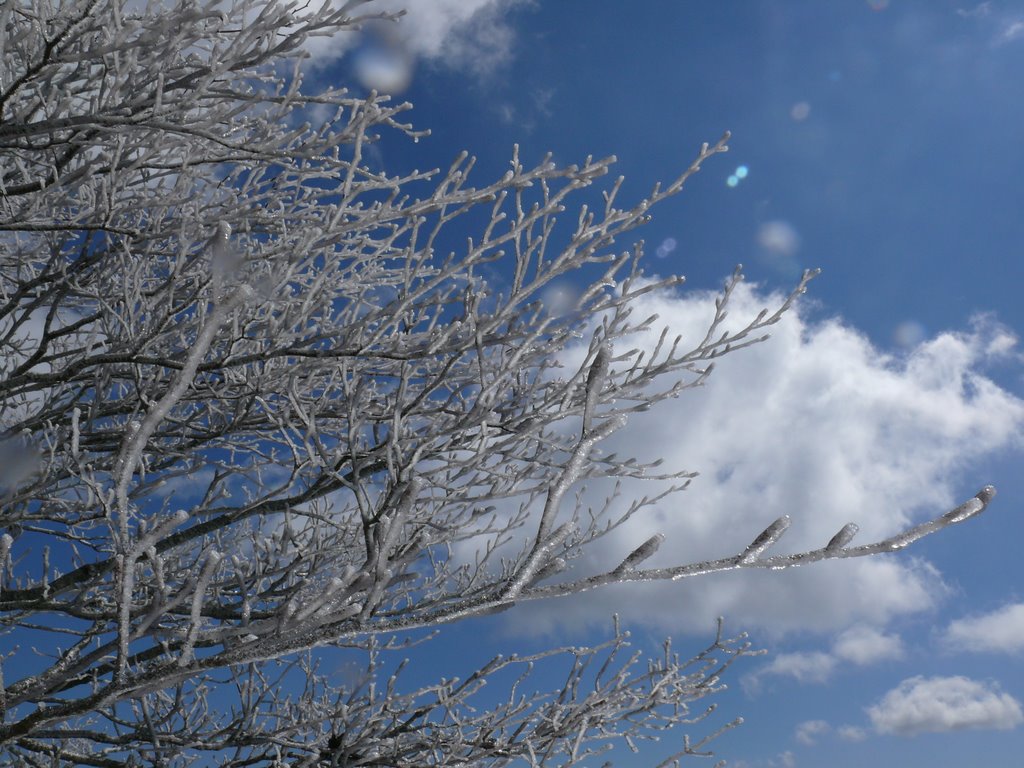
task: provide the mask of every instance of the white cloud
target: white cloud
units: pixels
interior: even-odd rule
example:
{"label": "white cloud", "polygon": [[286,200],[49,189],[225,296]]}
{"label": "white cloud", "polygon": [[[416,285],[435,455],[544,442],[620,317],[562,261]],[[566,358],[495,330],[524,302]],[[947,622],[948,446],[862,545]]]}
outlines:
{"label": "white cloud", "polygon": [[752,762],[744,760],[739,760],[732,763],[734,768],[796,768],[797,763],[794,754],[790,751],[784,751],[774,758],[760,759]]}
{"label": "white cloud", "polygon": [[[968,332],[941,334],[899,357],[880,352],[864,336],[837,320],[808,321],[797,308],[774,327],[771,340],[721,359],[705,387],[688,390],[640,415],[602,447],[609,453],[664,460],[663,468],[700,470],[687,492],[670,496],[594,546],[582,567],[607,569],[657,531],[667,538],[650,566],[693,562],[738,553],[775,518],[788,513],[794,521],[776,552],[820,547],[847,522],[856,521],[862,529],[854,543],[873,541],[947,510],[963,500],[961,484],[973,462],[996,451],[1020,447],[1024,403],[982,374],[993,349],[1006,360],[1009,334],[989,319],[978,320]],[[798,630],[833,631],[858,623],[882,626],[892,617],[933,608],[946,591],[938,572],[911,553],[825,563],[780,572],[744,571],[714,574],[677,582],[619,586],[531,607],[530,631],[543,631],[559,624],[602,623],[611,612],[673,630],[706,632],[723,613],[733,626],[766,628],[779,632]],[[713,311],[712,294],[644,296],[635,306],[635,317],[660,316],[650,333],[636,339],[649,352],[664,325],[692,341],[702,337]],[[738,325],[778,300],[745,287],[735,293],[729,315]],[[624,481],[622,498],[657,494],[660,481]],[[599,508],[609,488],[596,481],[584,496],[584,506]],[[860,657],[863,639],[845,644],[848,661]],[[568,370],[580,364],[582,351],[566,359]],[[629,350],[626,341],[618,342],[616,355]]]}
{"label": "white cloud", "polygon": [[1018,19],[1008,19],[1001,25],[997,42],[999,44],[1004,44],[1020,38],[1024,37],[1024,20]]}
{"label": "white cloud", "polygon": [[409,12],[400,24],[398,33],[413,53],[451,66],[468,68],[477,71],[486,71],[506,61],[511,56],[516,33],[507,19],[510,10],[524,4],[523,0],[435,0],[420,4],[387,0],[386,5],[406,8]]}
{"label": "white cloud", "polygon": [[1024,720],[1020,702],[1008,694],[1000,692],[997,686],[973,680],[962,676],[926,678],[919,676],[902,681],[897,688],[890,691],[875,705],[868,708],[867,712],[874,727],[880,733],[910,736],[923,733],[965,729],[994,729],[1005,730],[1017,728]]}
{"label": "white cloud", "polygon": [[849,661],[859,666],[864,666],[884,660],[898,659],[903,656],[902,642],[898,636],[885,634],[871,627],[860,625],[843,632],[836,640],[833,646],[833,653],[837,658]]}
{"label": "white cloud", "polygon": [[1003,652],[1010,653],[1024,651],[1024,603],[1013,603],[988,614],[963,618],[951,622],[944,635],[945,643],[958,650]]}
{"label": "white cloud", "polygon": [[[42,308],[30,310],[24,301],[21,306],[0,320],[0,376],[7,377],[37,352],[49,321],[51,336],[61,329],[81,321],[81,316],[76,312],[62,307],[53,318],[47,318],[47,312]],[[15,396],[7,395],[0,416],[0,433],[5,432],[36,414],[46,401],[43,391],[29,391]],[[97,349],[104,343],[105,336],[95,323],[90,323],[73,332],[55,336],[48,341],[47,357],[57,358],[71,351],[77,351],[86,346]],[[5,238],[4,246],[16,253],[26,253],[38,239],[34,233],[18,233]],[[33,373],[44,374],[51,372],[51,364],[45,361],[34,364],[29,370]],[[7,294],[10,284],[0,284],[0,291]]]}
{"label": "white cloud", "polygon": [[[352,15],[361,17],[382,12],[407,11],[397,22],[371,22],[364,25],[361,33],[348,33],[309,40],[307,47],[321,65],[342,56],[360,41],[373,43],[373,58],[384,57],[393,61],[403,60],[410,69],[416,59],[485,76],[508,61],[514,53],[516,40],[515,30],[509,19],[510,10],[529,4],[530,0],[434,0],[410,3],[406,0],[374,0],[363,6],[352,9]],[[335,6],[342,6],[341,0],[333,0]]]}
{"label": "white cloud", "polygon": [[771,676],[790,677],[801,683],[825,683],[846,661],[861,667],[885,660],[902,658],[903,652],[902,642],[898,636],[885,634],[869,626],[857,625],[841,633],[836,638],[829,653],[823,652],[786,653],[777,655],[766,665],[744,679],[744,684],[749,692],[755,692],[759,689],[762,678]]}
{"label": "white cloud", "polygon": [[793,652],[775,655],[767,665],[744,679],[744,684],[750,693],[757,691],[762,678],[770,676],[790,677],[801,683],[823,683],[830,679],[838,662],[834,656],[821,652],[813,652],[805,653]]}
{"label": "white cloud", "polygon": [[861,727],[850,725],[844,725],[837,728],[836,732],[839,737],[846,741],[856,742],[863,741],[867,736],[867,732]]}
{"label": "white cloud", "polygon": [[970,9],[958,9],[957,14],[965,18],[978,17],[986,17],[990,15],[992,11],[992,4],[990,0],[987,0]]}
{"label": "white cloud", "polygon": [[1013,10],[1009,11],[997,10],[991,2],[983,2],[973,8],[957,10],[958,15],[966,19],[971,19],[978,23],[986,33],[990,35],[990,45],[996,48],[1024,37],[1024,18],[1018,12]]}
{"label": "white cloud", "polygon": [[795,733],[796,740],[803,744],[808,746],[812,745],[816,742],[817,738],[827,733],[831,730],[831,726],[824,720],[810,720],[798,724]]}

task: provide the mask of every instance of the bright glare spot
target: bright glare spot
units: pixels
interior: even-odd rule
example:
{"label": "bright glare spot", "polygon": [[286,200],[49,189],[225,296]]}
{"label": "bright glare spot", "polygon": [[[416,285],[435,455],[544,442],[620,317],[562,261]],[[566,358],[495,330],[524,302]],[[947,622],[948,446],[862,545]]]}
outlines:
{"label": "bright glare spot", "polygon": [[800,236],[794,227],[786,221],[780,220],[775,220],[761,224],[757,233],[757,242],[765,249],[773,254],[784,256],[793,256],[800,247]]}
{"label": "bright glare spot", "polygon": [[576,291],[569,284],[553,284],[546,288],[541,296],[541,302],[549,314],[556,317],[565,315],[573,309],[578,296]]}
{"label": "bright glare spot", "polygon": [[408,56],[401,51],[391,46],[372,45],[358,52],[354,61],[355,75],[364,87],[383,93],[394,94],[402,92],[409,86],[412,76],[412,65]]}
{"label": "bright glare spot", "polygon": [[668,236],[656,249],[656,254],[658,258],[665,258],[677,248],[677,239]]}
{"label": "bright glare spot", "polygon": [[740,180],[734,175],[730,175],[726,181],[727,186],[732,187],[736,187]]}
{"label": "bright glare spot", "polygon": [[743,179],[747,177],[749,170],[746,165],[739,165],[735,171],[735,176],[739,179]]}
{"label": "bright glare spot", "polygon": [[795,121],[799,122],[804,120],[810,115],[811,108],[808,102],[804,101],[800,101],[793,105],[790,111],[791,118]]}
{"label": "bright glare spot", "polygon": [[12,493],[26,480],[32,476],[41,466],[41,459],[35,448],[20,437],[0,441],[0,496]]}
{"label": "bright glare spot", "polygon": [[926,339],[926,331],[923,325],[919,321],[908,320],[898,325],[893,332],[893,341],[899,346],[905,349],[910,349],[916,347]]}

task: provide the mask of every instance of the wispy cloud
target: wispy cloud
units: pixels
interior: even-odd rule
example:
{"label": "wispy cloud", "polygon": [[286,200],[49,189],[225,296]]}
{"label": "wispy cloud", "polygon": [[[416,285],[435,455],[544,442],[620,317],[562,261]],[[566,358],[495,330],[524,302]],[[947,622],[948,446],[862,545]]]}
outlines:
{"label": "wispy cloud", "polygon": [[853,742],[864,741],[867,737],[867,731],[862,727],[851,725],[843,725],[836,728],[836,734],[843,740]]}
{"label": "wispy cloud", "polygon": [[1008,694],[1002,693],[996,685],[959,676],[928,678],[919,676],[905,680],[896,688],[890,691],[876,704],[866,710],[876,732],[906,736],[962,729],[992,729],[1005,730],[1017,728],[1024,720],[1020,702]]}
{"label": "wispy cloud", "polygon": [[1024,603],[1012,603],[990,613],[962,618],[951,622],[943,636],[944,643],[953,648],[964,651],[1018,653],[1024,651]]}
{"label": "wispy cloud", "polygon": [[992,12],[992,4],[991,0],[987,0],[971,8],[967,9],[958,9],[957,14],[963,17],[967,18],[988,17]]}
{"label": "wispy cloud", "polygon": [[815,744],[819,737],[831,731],[831,727],[825,720],[812,720],[799,723],[795,731],[795,739],[802,744],[809,746]]}
{"label": "wispy cloud", "polygon": [[737,760],[731,764],[736,768],[796,768],[797,762],[794,754],[790,751],[784,751],[773,758],[754,760],[756,761]]}
{"label": "wispy cloud", "polygon": [[802,722],[798,724],[794,732],[794,737],[796,741],[805,746],[814,746],[821,738],[833,735],[844,741],[851,742],[857,742],[865,740],[869,734],[865,728],[852,725],[845,725],[834,727],[825,720],[816,719]]}
{"label": "wispy cloud", "polygon": [[859,666],[866,666],[888,660],[901,658],[903,654],[902,642],[898,636],[887,634],[868,626],[858,625],[845,631],[835,638],[830,652],[815,651],[778,654],[766,665],[746,678],[744,684],[748,691],[756,691],[764,677],[789,677],[801,683],[826,683],[844,663]]}
{"label": "wispy cloud", "polygon": [[958,9],[957,14],[964,18],[973,21],[981,27],[989,37],[990,44],[995,48],[1020,39],[1024,37],[1024,16],[1017,10],[1006,10],[990,1],[981,3],[969,9]]}

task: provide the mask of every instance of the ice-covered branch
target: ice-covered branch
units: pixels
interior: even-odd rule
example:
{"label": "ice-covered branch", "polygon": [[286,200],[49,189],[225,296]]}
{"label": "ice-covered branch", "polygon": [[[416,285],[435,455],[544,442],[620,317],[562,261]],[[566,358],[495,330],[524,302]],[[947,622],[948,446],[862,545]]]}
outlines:
{"label": "ice-covered branch", "polygon": [[762,556],[781,536],[791,524],[788,516],[778,519],[756,538],[742,553],[717,559],[668,567],[643,570],[617,568],[610,572],[554,585],[537,587],[520,596],[520,600],[571,594],[613,582],[675,580],[742,568],[782,569],[805,565],[827,559],[863,557],[897,551],[924,537],[969,519],[982,512],[995,496],[996,490],[993,486],[985,486],[978,494],[954,509],[936,518],[876,542],[852,547],[847,546],[857,532],[857,525],[848,524],[826,544],[820,548],[789,555]]}
{"label": "ice-covered branch", "polygon": [[[651,353],[625,350],[624,341],[656,329],[657,317],[634,317],[637,299],[681,286],[681,275],[645,276],[642,245],[619,245],[727,145],[729,135],[704,146],[673,180],[629,201],[621,179],[607,178],[615,157],[526,164],[514,147],[508,171],[485,179],[468,152],[398,175],[379,169],[372,145],[388,132],[399,141],[426,135],[405,120],[412,105],[336,88],[313,90],[303,80],[304,49],[312,39],[399,16],[358,2],[307,6],[264,0],[130,4],[108,0],[29,1],[4,5],[0,141],[0,436],[30,457],[4,476],[0,522],[0,616],[12,642],[4,646],[0,750],[17,764],[264,765],[582,765],[594,763],[615,738],[627,743],[701,716],[686,705],[716,690],[721,669],[749,646],[722,640],[686,663],[670,650],[643,670],[625,657],[625,633],[597,649],[559,649],[527,659],[497,658],[460,682],[447,675],[409,691],[381,659],[386,636],[514,609],[522,601],[569,595],[616,582],[677,579],[737,568],[779,568],[897,550],[979,513],[993,498],[991,487],[954,511],[873,544],[852,545],[857,526],[848,524],[823,547],[794,555],[774,554],[790,518],[779,519],[737,554],[693,563],[666,562],[670,541],[660,534],[598,566],[587,555],[694,474],[601,449],[630,417],[708,381],[716,359],[762,341],[817,274],[807,270],[789,295],[747,318],[728,317],[743,272],[735,270],[698,333],[665,327]],[[309,651],[322,645],[366,654],[366,667],[343,682],[316,668]],[[625,498],[621,487],[590,508],[581,489],[598,478],[664,480],[651,497]],[[570,661],[566,685],[548,694],[522,695],[530,667],[554,656]],[[485,681],[510,682],[498,707],[473,699]],[[563,302],[551,302],[551,290],[569,280],[579,288]],[[704,751],[702,741],[682,742],[681,754]],[[793,526],[816,510],[793,509]],[[601,194],[567,212],[600,184]]]}

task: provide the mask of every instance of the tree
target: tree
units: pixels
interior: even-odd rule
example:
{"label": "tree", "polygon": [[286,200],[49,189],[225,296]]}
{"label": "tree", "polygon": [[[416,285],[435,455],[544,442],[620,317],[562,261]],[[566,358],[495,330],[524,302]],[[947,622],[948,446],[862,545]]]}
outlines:
{"label": "tree", "polygon": [[[0,82],[0,422],[4,467],[0,491],[0,600],[4,637],[0,741],[4,765],[272,766],[441,765],[576,765],[620,738],[627,743],[703,715],[690,706],[718,689],[721,670],[750,646],[720,633],[707,650],[684,662],[671,651],[641,667],[619,627],[603,646],[552,650],[533,658],[499,657],[467,678],[407,690],[381,657],[413,632],[617,582],[683,578],[735,568],[771,568],[892,551],[983,510],[995,492],[989,486],[956,510],[883,541],[853,547],[853,523],[819,549],[788,557],[768,554],[790,522],[776,520],[743,551],[717,559],[658,568],[643,566],[663,541],[658,535],[604,571],[588,572],[578,564],[589,545],[665,495],[585,511],[570,495],[591,477],[661,477],[684,487],[690,475],[594,450],[633,414],[705,381],[715,358],[762,340],[814,276],[807,272],[788,299],[736,331],[722,331],[729,295],[743,276],[730,277],[701,343],[687,350],[666,331],[654,356],[614,348],[657,321],[631,317],[632,299],[682,282],[643,276],[640,247],[616,252],[617,239],[646,221],[651,206],[675,194],[729,139],[705,146],[682,175],[635,205],[617,208],[620,180],[609,185],[596,207],[556,224],[569,199],[605,175],[615,158],[526,167],[514,151],[509,172],[481,188],[469,185],[473,160],[463,153],[448,169],[389,176],[365,159],[379,129],[413,139],[423,135],[402,121],[410,105],[338,89],[304,90],[301,64],[307,40],[397,16],[358,12],[359,1],[314,9],[267,0],[137,5],[114,0],[21,0],[3,5]],[[538,658],[562,654],[570,660],[564,686],[547,695],[521,696],[515,683]],[[362,674],[342,684],[317,670],[311,648],[359,649],[367,662]],[[569,309],[545,306],[542,289],[566,274],[588,282]],[[497,705],[471,707],[484,682],[506,678],[511,693]],[[558,359],[584,332],[590,340],[584,364],[565,371]],[[453,233],[480,218],[465,244],[453,245]]]}

